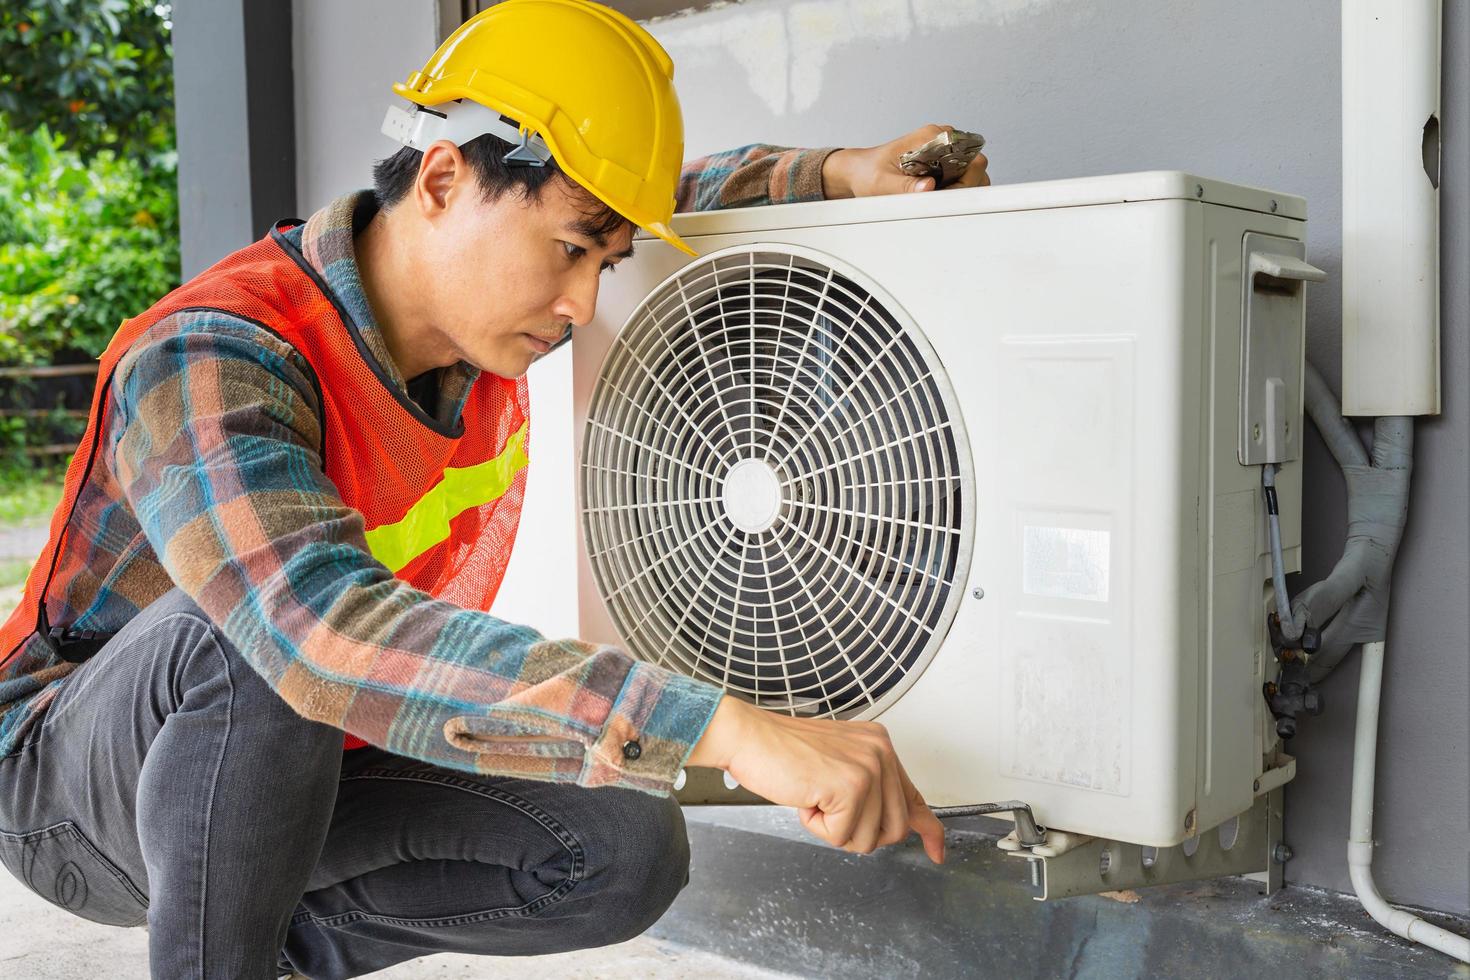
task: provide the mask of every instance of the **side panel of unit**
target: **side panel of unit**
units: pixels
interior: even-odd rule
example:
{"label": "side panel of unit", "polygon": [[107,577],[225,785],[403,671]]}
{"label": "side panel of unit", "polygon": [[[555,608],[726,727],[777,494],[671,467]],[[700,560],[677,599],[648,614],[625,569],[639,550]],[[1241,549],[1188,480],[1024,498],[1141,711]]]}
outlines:
{"label": "side panel of unit", "polygon": [[[1212,287],[1204,302],[1211,340],[1203,378],[1214,411],[1200,435],[1205,444],[1202,492],[1202,580],[1209,584],[1199,640],[1202,653],[1199,700],[1198,826],[1206,830],[1249,808],[1255,796],[1253,783],[1263,770],[1263,758],[1276,738],[1261,690],[1271,656],[1264,619],[1270,607],[1270,556],[1259,466],[1242,466],[1237,459],[1243,323],[1242,241],[1248,231],[1299,241],[1305,236],[1305,222],[1232,208],[1204,207],[1202,258]],[[1301,458],[1284,463],[1277,478],[1285,565],[1289,573],[1300,569]],[[1298,373],[1289,423],[1299,434],[1302,424],[1301,377]]]}
{"label": "side panel of unit", "polygon": [[1189,204],[1176,200],[988,216],[950,247],[966,256],[940,265],[943,277],[928,287],[962,290],[948,299],[961,316],[910,309],[955,373],[976,463],[977,528],[970,586],[985,593],[964,603],[939,657],[904,699],[883,715],[929,799],[944,803],[1025,798],[1043,823],[1084,833],[1162,841],[1180,828],[1193,780],[1193,661],[1180,655],[1180,623],[1193,617],[1194,593],[1177,572],[1193,542],[1180,532],[1192,522],[1183,505],[1192,442],[1183,436],[1199,390],[1186,381],[1198,360],[1191,337]]}
{"label": "side panel of unit", "polygon": [[520,527],[507,571],[490,612],[509,621],[529,625],[550,638],[572,637],[579,634],[579,596],[569,586],[569,577],[577,566],[580,533],[577,529],[576,460],[574,456],[573,379],[572,351],[562,348],[534,364],[527,374],[531,407],[530,459]]}

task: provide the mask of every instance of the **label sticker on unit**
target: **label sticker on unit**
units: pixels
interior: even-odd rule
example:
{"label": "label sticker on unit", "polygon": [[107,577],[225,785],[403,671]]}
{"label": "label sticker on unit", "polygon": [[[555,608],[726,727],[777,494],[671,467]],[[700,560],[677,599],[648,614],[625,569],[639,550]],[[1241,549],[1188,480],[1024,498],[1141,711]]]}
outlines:
{"label": "label sticker on unit", "polygon": [[1024,593],[1035,596],[1104,602],[1109,600],[1110,534],[1107,530],[1025,525],[1023,529],[1022,586]]}

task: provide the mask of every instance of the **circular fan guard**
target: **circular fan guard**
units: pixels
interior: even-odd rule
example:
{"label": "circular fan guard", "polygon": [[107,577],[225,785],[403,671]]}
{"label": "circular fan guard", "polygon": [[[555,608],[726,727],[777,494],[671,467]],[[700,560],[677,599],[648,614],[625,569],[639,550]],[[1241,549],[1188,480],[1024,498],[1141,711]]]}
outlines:
{"label": "circular fan guard", "polygon": [[970,560],[973,483],[969,450],[948,379],[928,343],[900,309],[857,271],[808,249],[766,245],[721,251],[681,270],[646,298],[614,341],[601,370],[588,410],[581,467],[584,532],[592,571],[616,627],[632,654],[715,683],[765,708],[806,716],[858,717],[875,715],[914,681],[942,642],[954,614]]}

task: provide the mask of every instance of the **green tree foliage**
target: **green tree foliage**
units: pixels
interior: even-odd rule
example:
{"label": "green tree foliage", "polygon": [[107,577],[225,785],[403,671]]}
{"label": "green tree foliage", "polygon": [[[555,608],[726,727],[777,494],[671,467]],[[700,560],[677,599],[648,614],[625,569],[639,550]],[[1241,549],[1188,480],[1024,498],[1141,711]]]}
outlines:
{"label": "green tree foliage", "polygon": [[98,355],[122,319],[143,311],[177,284],[179,264],[169,7],[137,0],[7,0],[0,8],[0,364],[78,362]]}
{"label": "green tree foliage", "polygon": [[99,354],[122,320],[142,312],[177,284],[179,265],[177,196],[171,160],[150,168],[108,149],[87,162],[44,128],[34,133],[14,136],[0,144],[0,363],[77,362]]}
{"label": "green tree foliage", "polygon": [[148,0],[6,0],[0,7],[0,116],[8,129],[29,133],[45,126],[86,160],[107,148],[150,165],[153,153],[173,147],[173,77],[167,5]]}

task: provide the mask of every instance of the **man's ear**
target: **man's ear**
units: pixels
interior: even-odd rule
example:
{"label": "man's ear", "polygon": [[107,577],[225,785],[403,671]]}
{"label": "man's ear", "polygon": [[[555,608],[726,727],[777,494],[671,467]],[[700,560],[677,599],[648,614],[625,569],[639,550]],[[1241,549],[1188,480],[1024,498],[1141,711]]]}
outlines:
{"label": "man's ear", "polygon": [[432,221],[448,208],[450,196],[457,184],[462,184],[470,175],[467,162],[459,148],[448,140],[441,140],[433,143],[424,151],[414,188],[415,199],[421,213]]}

